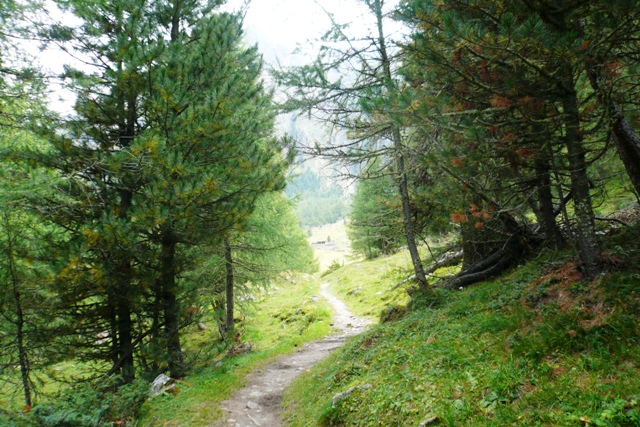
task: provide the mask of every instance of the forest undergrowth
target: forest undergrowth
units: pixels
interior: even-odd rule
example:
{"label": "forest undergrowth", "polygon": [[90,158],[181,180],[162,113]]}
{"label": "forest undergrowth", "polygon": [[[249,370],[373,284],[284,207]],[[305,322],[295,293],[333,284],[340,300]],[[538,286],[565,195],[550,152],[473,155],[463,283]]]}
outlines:
{"label": "forest undergrowth", "polygon": [[[185,334],[185,350],[192,364],[190,374],[176,383],[175,387],[149,400],[149,383],[142,378],[112,394],[113,387],[105,382],[102,388],[97,388],[94,383],[89,383],[80,391],[76,388],[70,392],[63,389],[51,390],[53,394],[42,397],[42,403],[20,417],[0,412],[0,426],[44,426],[48,427],[133,425],[150,427],[159,426],[208,426],[222,415],[217,404],[242,386],[246,375],[282,354],[291,352],[306,342],[321,338],[330,333],[331,312],[326,302],[317,297],[319,284],[314,276],[298,273],[284,273],[268,290],[258,294],[254,300],[245,303],[237,318],[238,341],[230,346],[221,341],[212,322],[205,331],[193,326]],[[66,364],[60,367],[69,378],[77,373],[77,367]],[[0,394],[0,400],[10,397]]]}

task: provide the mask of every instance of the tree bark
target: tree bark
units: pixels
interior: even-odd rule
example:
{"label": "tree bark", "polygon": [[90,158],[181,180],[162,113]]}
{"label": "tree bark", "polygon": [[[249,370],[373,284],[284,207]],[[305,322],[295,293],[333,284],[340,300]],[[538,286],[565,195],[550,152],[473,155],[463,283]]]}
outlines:
{"label": "tree bark", "polygon": [[122,379],[125,384],[131,383],[135,378],[135,372],[133,352],[132,323],[129,296],[127,296],[129,283],[124,281],[121,288],[124,293],[118,296],[119,301],[117,305],[117,313],[118,335],[121,373]]}
{"label": "tree bark", "polygon": [[[408,181],[405,167],[404,154],[404,150],[402,142],[402,136],[399,128],[395,123],[391,123],[391,135],[394,148],[394,154],[398,177],[399,193],[401,198],[404,226],[407,239],[407,243],[415,273],[416,279],[422,292],[429,293],[434,293],[428,284],[421,260],[419,254],[415,237],[415,231],[408,187]],[[382,2],[377,0],[369,5],[374,11],[376,17],[380,55],[384,76],[384,84],[389,93],[393,93],[396,90],[391,69],[391,63],[387,52],[385,35],[383,29]]]}
{"label": "tree bark", "polygon": [[634,187],[636,195],[640,196],[640,139],[635,132],[628,121],[615,100],[604,90],[609,80],[599,69],[603,66],[599,64],[595,66],[588,66],[587,69],[588,76],[592,87],[596,92],[601,103],[608,111],[611,121],[611,128],[610,130],[620,158],[622,161]]}
{"label": "tree bark", "polygon": [[518,259],[510,253],[504,250],[500,250],[495,252],[492,256],[472,266],[467,270],[446,281],[446,287],[454,288],[465,287],[483,280],[486,280],[507,270]]}
{"label": "tree bark", "polygon": [[112,365],[111,372],[116,372],[119,370],[120,358],[120,347],[118,341],[118,339],[117,305],[115,291],[112,289],[107,292],[107,305],[109,325],[110,353],[110,357]]}
{"label": "tree bark", "polygon": [[9,264],[9,271],[11,278],[12,290],[15,307],[16,320],[12,322],[16,327],[16,344],[18,352],[18,356],[25,403],[30,407],[32,406],[30,381],[29,377],[30,373],[29,360],[27,350],[24,341],[24,326],[25,326],[21,295],[19,288],[20,281],[16,267],[13,245],[14,236],[11,230],[12,226],[9,222],[8,216],[5,212],[4,216],[5,228],[7,232],[7,253]]}
{"label": "tree bark", "polygon": [[[118,263],[115,273],[116,285],[116,294],[113,299],[116,305],[116,321],[118,333],[117,337],[118,361],[123,382],[127,384],[131,382],[135,379],[135,369],[133,351],[133,344],[131,310],[131,294],[132,270],[131,263],[127,258],[126,254],[121,254],[121,258]],[[119,219],[126,219],[128,211],[132,204],[132,192],[129,190],[120,190],[120,204]]]}
{"label": "tree bark", "polygon": [[24,396],[26,405],[32,406],[30,381],[29,377],[30,371],[28,356],[24,342],[24,319],[21,302],[21,296],[14,282],[13,291],[14,289],[14,296],[16,307],[16,344],[18,348],[19,363]]}
{"label": "tree bark", "polygon": [[180,343],[179,328],[179,308],[177,300],[177,293],[175,263],[176,242],[171,237],[170,232],[165,231],[161,244],[161,294],[163,309],[166,346],[166,350],[169,357],[168,361],[170,376],[174,378],[181,378],[184,374],[184,361]]}
{"label": "tree bark", "polygon": [[226,272],[226,306],[225,339],[232,342],[234,333],[234,287],[233,260],[231,247],[228,238],[224,238],[224,243],[225,264]]}
{"label": "tree bark", "polygon": [[549,171],[549,162],[547,158],[538,156],[535,161],[538,207],[538,219],[548,244],[552,247],[559,249],[565,246],[564,238],[555,219],[556,218],[551,187],[551,179]]}
{"label": "tree bark", "polygon": [[[441,268],[458,264],[462,260],[463,256],[463,251],[458,251],[458,252],[440,259],[424,269],[425,274],[430,274]],[[403,285],[408,282],[416,278],[415,274],[401,281],[392,287],[389,291],[392,291]]]}
{"label": "tree bark", "polygon": [[[561,99],[564,112],[565,141],[568,157],[571,181],[571,191],[573,196],[576,225],[572,233],[578,256],[582,264],[585,275],[593,279],[600,271],[599,249],[595,237],[595,224],[590,193],[585,154],[580,126],[580,116],[577,96],[572,78],[568,77],[565,81],[563,94]],[[571,70],[569,65],[566,70]]]}

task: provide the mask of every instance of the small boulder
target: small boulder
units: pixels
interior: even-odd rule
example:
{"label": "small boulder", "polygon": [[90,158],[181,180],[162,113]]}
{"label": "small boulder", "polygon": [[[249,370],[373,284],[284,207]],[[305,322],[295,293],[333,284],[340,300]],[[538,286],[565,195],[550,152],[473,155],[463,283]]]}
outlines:
{"label": "small boulder", "polygon": [[419,424],[419,427],[425,427],[430,425],[438,421],[438,417],[437,416],[433,416],[425,420]]}
{"label": "small boulder", "polygon": [[353,387],[343,392],[339,393],[336,394],[332,399],[332,408],[336,408],[339,403],[349,397],[354,391],[359,390],[364,390],[369,389],[373,386],[370,384],[364,384],[364,385]]}
{"label": "small boulder", "polygon": [[256,410],[260,408],[260,405],[252,401],[248,401],[246,405],[246,407],[247,409]]}
{"label": "small boulder", "polygon": [[152,397],[161,393],[164,391],[164,386],[171,381],[170,377],[164,374],[161,374],[156,377],[152,383],[150,392],[150,396]]}

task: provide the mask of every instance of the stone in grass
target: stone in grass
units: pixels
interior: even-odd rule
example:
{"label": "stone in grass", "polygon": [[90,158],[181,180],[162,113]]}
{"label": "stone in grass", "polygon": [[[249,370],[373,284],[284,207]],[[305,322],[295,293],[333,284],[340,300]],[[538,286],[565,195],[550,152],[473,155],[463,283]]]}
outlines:
{"label": "stone in grass", "polygon": [[429,418],[420,423],[418,427],[425,427],[430,425],[438,421],[438,417],[437,416],[433,416]]}
{"label": "stone in grass", "polygon": [[354,391],[359,390],[365,390],[370,388],[373,386],[370,384],[365,384],[361,386],[353,387],[343,392],[339,393],[337,393],[332,399],[332,408],[336,408],[339,403],[349,397]]}
{"label": "stone in grass", "polygon": [[159,374],[154,380],[151,386],[150,395],[152,397],[157,395],[163,392],[164,385],[165,386],[171,379],[170,377],[164,374]]}

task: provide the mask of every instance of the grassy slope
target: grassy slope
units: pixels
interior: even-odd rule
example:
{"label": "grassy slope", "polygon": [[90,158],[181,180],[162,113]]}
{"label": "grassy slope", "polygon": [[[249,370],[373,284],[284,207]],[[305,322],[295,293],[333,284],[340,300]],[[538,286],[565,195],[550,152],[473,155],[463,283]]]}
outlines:
{"label": "grassy slope", "polygon": [[[432,425],[461,426],[636,426],[640,425],[640,329],[638,321],[640,316],[640,261],[640,227],[617,235],[610,244],[613,262],[627,257],[626,271],[614,271],[592,283],[585,282],[565,254],[548,254],[497,280],[480,284],[463,291],[439,291],[441,304],[435,308],[416,310],[400,321],[376,326],[367,333],[350,341],[346,347],[298,379],[285,397],[290,426],[332,425],[339,426],[417,426],[427,418],[438,417]],[[384,305],[387,293],[376,294],[399,277],[390,278],[394,258],[346,266],[325,278],[358,314],[370,314]],[[363,384],[372,384],[371,388],[357,390],[335,408],[330,407],[335,394]],[[363,284],[362,295],[345,295],[358,282]]]}
{"label": "grassy slope", "polygon": [[333,263],[345,264],[351,261],[354,257],[350,247],[350,243],[347,236],[345,221],[341,219],[336,223],[310,228],[309,242],[313,244],[314,242],[330,240],[331,245],[314,245],[314,251],[320,267],[320,271],[324,271]]}
{"label": "grassy slope", "polygon": [[331,290],[341,299],[346,302],[349,307],[356,315],[366,317],[377,322],[379,314],[385,306],[393,304],[405,304],[408,300],[406,292],[400,288],[390,291],[395,284],[410,275],[407,269],[409,258],[408,253],[401,253],[374,261],[360,261],[346,265],[321,279],[331,284]]}
{"label": "grassy slope", "polygon": [[[252,351],[222,360],[218,364],[206,361],[205,366],[195,369],[179,386],[179,391],[175,396],[171,395],[159,396],[146,403],[143,408],[143,415],[138,424],[142,426],[185,427],[209,426],[223,415],[216,404],[227,398],[242,385],[247,374],[280,354],[290,352],[302,343],[325,336],[329,333],[331,312],[325,301],[313,302],[310,298],[318,292],[318,282],[314,277],[306,275],[288,275],[273,285],[270,291],[257,299],[253,308],[247,315],[244,324],[244,338],[252,347]],[[211,344],[211,339],[194,337],[198,334],[214,334],[210,331],[199,332],[192,331],[190,342],[203,342],[203,347]]]}

